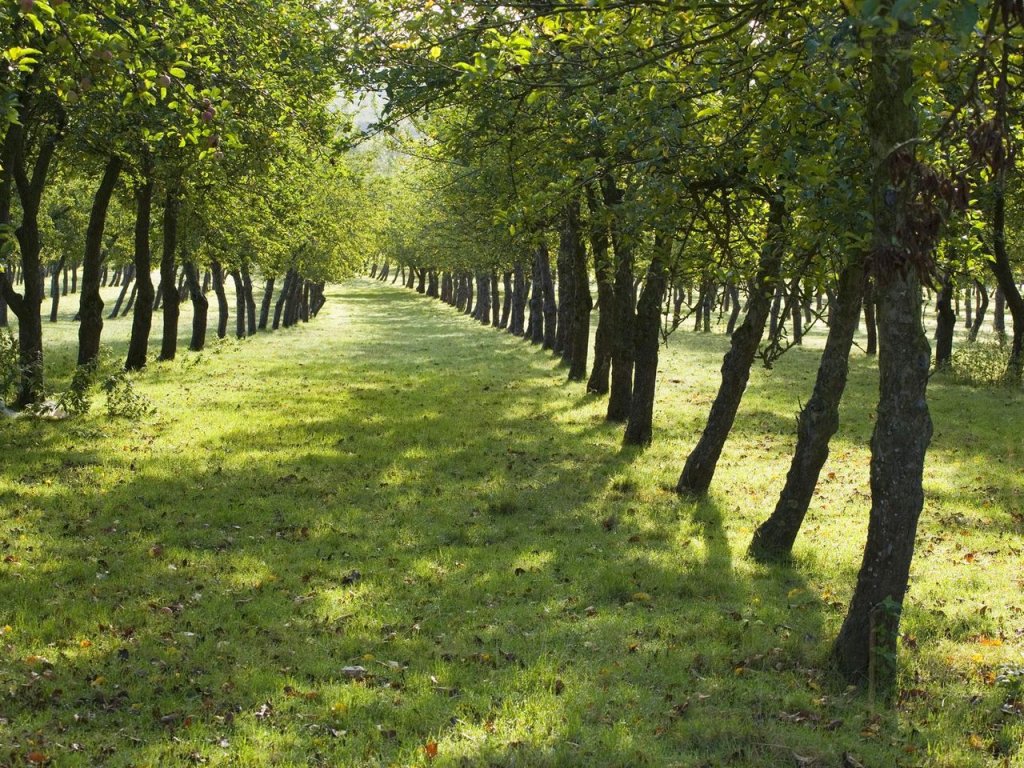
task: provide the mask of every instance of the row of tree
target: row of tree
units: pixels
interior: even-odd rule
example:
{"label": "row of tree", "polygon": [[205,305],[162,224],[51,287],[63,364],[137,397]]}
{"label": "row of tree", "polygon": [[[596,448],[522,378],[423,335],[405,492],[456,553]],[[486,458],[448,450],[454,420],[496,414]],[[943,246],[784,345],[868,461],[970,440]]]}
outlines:
{"label": "row of tree", "polygon": [[857,0],[841,3],[708,4],[688,1],[619,3],[470,3],[430,10],[396,0],[353,9],[346,30],[367,42],[349,61],[350,76],[387,97],[382,126],[402,136],[402,150],[418,159],[386,197],[395,212],[384,224],[376,274],[386,276],[403,265],[408,283],[463,307],[482,321],[495,321],[564,355],[574,379],[586,378],[592,270],[600,308],[589,390],[608,394],[608,420],[625,422],[626,443],[649,443],[660,339],[685,319],[690,287],[698,294],[688,310],[707,323],[715,300],[728,301],[732,334],[720,385],[703,433],[684,463],[676,488],[683,494],[708,491],[756,358],[770,362],[823,313],[829,330],[813,394],[801,414],[793,464],[775,511],[755,535],[750,553],[766,560],[789,555],[835,433],[854,335],[864,307],[879,347],[880,392],[872,448],[870,525],[857,587],[832,653],[844,675],[892,688],[899,623],[923,498],[922,470],[931,431],[926,392],[932,354],[922,321],[924,289],[936,292],[941,340],[952,339],[948,309],[955,293],[994,283],[1012,318],[1008,374],[1021,379],[1024,307],[1014,261],[1020,195],[1013,161],[1019,126],[1020,29],[1024,9],[1009,1],[966,3]]}
{"label": "row of tree", "polygon": [[362,160],[342,154],[352,133],[350,121],[336,108],[340,35],[329,4],[238,2],[233,3],[160,1],[143,4],[104,0],[87,5],[51,0],[5,3],[0,11],[0,48],[7,64],[0,77],[0,317],[10,309],[17,320],[21,376],[16,405],[25,406],[43,395],[43,331],[41,313],[47,271],[54,276],[69,264],[79,279],[79,365],[92,365],[99,353],[104,311],[100,290],[104,267],[130,268],[135,294],[132,339],[125,367],[135,369],[145,366],[154,306],[163,307],[161,360],[176,356],[179,303],[187,296],[195,307],[192,349],[204,345],[208,304],[203,269],[210,274],[220,309],[220,333],[226,324],[225,278],[232,277],[240,304],[252,317],[252,278],[258,274],[266,281],[265,304],[283,275],[280,309],[286,323],[317,307],[324,282],[347,274],[366,237],[367,208]]}

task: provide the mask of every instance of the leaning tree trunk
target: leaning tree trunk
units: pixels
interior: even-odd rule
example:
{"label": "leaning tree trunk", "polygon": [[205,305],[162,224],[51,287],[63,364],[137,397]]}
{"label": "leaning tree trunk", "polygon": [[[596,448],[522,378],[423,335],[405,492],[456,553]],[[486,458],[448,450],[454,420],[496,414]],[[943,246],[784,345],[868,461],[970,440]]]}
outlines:
{"label": "leaning tree trunk", "polygon": [[96,362],[99,354],[101,333],[103,326],[103,301],[100,294],[100,279],[103,237],[109,204],[124,162],[120,156],[112,156],[108,161],[94,199],[87,230],[83,264],[82,287],[80,297],[80,316],[78,365],[90,365]]}
{"label": "leaning tree trunk", "polygon": [[262,331],[267,329],[269,318],[270,308],[272,304],[275,279],[273,276],[267,279],[264,292],[261,303],[258,325],[257,326],[258,330]]}
{"label": "leaning tree trunk", "polygon": [[829,455],[829,443],[839,426],[839,407],[848,376],[849,357],[857,325],[865,283],[863,256],[854,254],[840,276],[832,324],[829,329],[812,396],[803,409],[797,421],[797,442],[784,488],[771,517],[756,530],[749,548],[750,555],[760,561],[788,559],[806,514],[821,471]]}
{"label": "leaning tree trunk", "polygon": [[702,436],[688,457],[676,487],[677,492],[703,494],[710,487],[721,453],[734,422],[772,303],[785,245],[786,208],[781,193],[775,191],[769,201],[769,218],[765,244],[762,250],[758,272],[748,302],[746,318],[731,338],[730,351],[726,354],[722,367],[722,381]]}
{"label": "leaning tree trunk", "polygon": [[[914,81],[910,51],[914,32],[901,23],[893,34],[877,33],[872,43],[872,59],[865,119],[873,156],[871,202],[874,225],[872,262],[875,267],[879,341],[879,400],[871,448],[871,505],[867,541],[855,591],[832,652],[840,671],[847,679],[867,682],[886,693],[894,689],[899,620],[908,582],[918,519],[923,505],[922,468],[932,431],[926,396],[931,351],[921,323],[921,284],[914,265],[921,260],[912,256],[925,246],[912,240],[915,228],[909,220],[913,198],[912,182],[894,183],[892,167],[914,167],[914,143],[918,133],[914,102],[911,97]],[[890,0],[882,0],[883,11],[892,6]]]}
{"label": "leaning tree trunk", "polygon": [[286,273],[282,288],[275,306],[272,329],[277,330],[281,325],[283,318],[283,313],[284,307],[292,290],[295,274],[293,269],[289,268]]}
{"label": "leaning tree trunk", "polygon": [[634,379],[630,412],[624,435],[624,445],[648,446],[651,442],[653,434],[652,425],[661,331],[661,307],[665,292],[667,280],[666,272],[672,249],[672,238],[664,235],[658,235],[642,292],[638,301],[635,332]]}
{"label": "leaning tree trunk", "polygon": [[134,267],[129,267],[132,273],[131,279],[126,279],[116,300],[114,306],[108,316],[108,319],[114,319],[118,317],[121,311],[130,288],[134,286]]}
{"label": "leaning tree trunk", "polygon": [[178,220],[180,208],[180,193],[173,183],[167,193],[164,210],[163,231],[163,250],[160,269],[163,300],[163,332],[161,349],[159,360],[164,361],[172,360],[176,357],[180,296],[177,289],[175,277],[175,262],[178,232]]}
{"label": "leaning tree trunk", "polygon": [[183,267],[190,298],[193,308],[192,334],[189,347],[193,351],[202,351],[205,346],[207,327],[209,302],[203,292],[197,268],[194,262],[190,260],[185,262]]}

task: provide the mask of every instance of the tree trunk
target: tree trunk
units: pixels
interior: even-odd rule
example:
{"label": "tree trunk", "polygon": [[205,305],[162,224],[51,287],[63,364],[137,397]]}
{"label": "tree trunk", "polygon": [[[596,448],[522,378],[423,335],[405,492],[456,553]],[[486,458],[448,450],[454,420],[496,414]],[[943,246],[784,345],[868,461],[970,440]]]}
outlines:
{"label": "tree trunk", "polygon": [[50,293],[51,303],[51,307],[49,319],[51,323],[57,323],[59,304],[59,300],[61,296],[60,287],[60,277],[65,259],[63,256],[58,263],[54,267],[51,274],[51,288]]}
{"label": "tree trunk", "polygon": [[525,274],[522,263],[517,261],[514,265],[513,274],[513,299],[510,318],[509,331],[516,336],[523,336],[525,332],[525,319],[527,299],[527,290]]}
{"label": "tree trunk", "polygon": [[529,303],[530,312],[528,333],[531,343],[542,344],[544,337],[544,316],[543,312],[544,298],[544,291],[541,261],[542,253],[546,255],[546,250],[539,246],[534,252],[532,275],[532,291]]}
{"label": "tree trunk", "polygon": [[[872,42],[872,60],[865,120],[873,154],[871,200],[875,268],[891,264],[885,273],[875,272],[879,339],[879,400],[871,448],[871,505],[867,541],[854,595],[832,651],[839,669],[848,680],[863,681],[886,693],[894,688],[899,618],[908,582],[918,520],[923,504],[922,478],[925,455],[932,432],[926,397],[930,358],[929,344],[921,324],[921,284],[910,259],[911,250],[922,246],[911,240],[914,230],[908,221],[913,194],[906,183],[894,188],[891,170],[893,151],[905,153],[913,166],[913,139],[918,135],[914,101],[910,98],[913,87],[912,57],[909,52],[913,39],[913,31],[901,24],[894,34],[878,33]],[[882,9],[888,10],[890,0],[883,0]]]}
{"label": "tree trunk", "polygon": [[743,323],[732,336],[730,351],[726,354],[722,367],[722,381],[703,433],[698,443],[688,457],[676,487],[677,492],[702,494],[707,491],[713,478],[721,452],[734,422],[772,303],[785,246],[786,214],[785,203],[780,193],[774,193],[769,202],[769,218],[765,244],[762,250],[758,273],[748,302],[747,313]]}
{"label": "tree trunk", "polygon": [[[1009,309],[1013,323],[1009,360],[1007,368],[1007,378],[1018,383],[1024,376],[1024,301],[1013,273],[1006,244],[1006,185],[1008,168],[1013,151],[1004,143],[1009,140],[1001,137],[1001,158],[993,179],[993,204],[992,225],[993,257],[989,265],[999,285],[1005,305]],[[1002,137],[1008,137],[1012,132],[1008,119],[1009,63],[1009,45],[1002,45],[1000,59],[1000,76],[997,88],[997,121]],[[1003,10],[1004,16],[1010,12]]]}
{"label": "tree trunk", "polygon": [[[218,315],[217,334],[219,339],[224,339],[227,334],[227,330],[229,319],[229,305],[224,284],[224,272],[223,268],[218,261],[214,260],[211,263],[212,283],[218,306]],[[277,321],[275,316],[275,330],[277,326]]]}
{"label": "tree trunk", "polygon": [[731,337],[735,331],[736,326],[741,310],[741,304],[738,285],[733,284],[728,287],[731,297],[731,309],[726,331],[727,336]]}
{"label": "tree trunk", "polygon": [[258,330],[263,331],[267,329],[269,318],[270,308],[272,304],[275,279],[273,276],[266,280],[264,293],[262,298],[258,324]]}
{"label": "tree trunk", "polygon": [[202,291],[198,271],[194,262],[190,260],[184,263],[183,268],[190,297],[193,307],[192,334],[189,349],[197,352],[204,350],[206,338],[209,302]]}
{"label": "tree trunk", "polygon": [[567,226],[573,233],[573,246],[569,267],[573,289],[571,293],[572,313],[567,343],[567,355],[569,366],[568,381],[584,381],[587,377],[587,362],[590,339],[590,316],[592,309],[592,300],[590,292],[586,250],[582,237],[580,221],[580,206],[577,200],[569,209],[567,216]]}
{"label": "tree trunk", "polygon": [[272,326],[272,330],[277,330],[280,326],[282,319],[283,309],[285,304],[292,289],[292,284],[294,280],[294,269],[289,269],[286,273],[282,288],[275,306],[274,316]]}
{"label": "tree trunk", "polygon": [[508,327],[511,314],[513,297],[512,278],[512,271],[505,271],[503,274],[503,303],[500,320],[497,326],[501,329],[507,329]]}
{"label": "tree trunk", "polygon": [[[635,309],[633,279],[634,255],[629,233],[623,230],[621,207],[624,196],[613,179],[607,174],[602,180],[602,191],[604,204],[611,214],[611,240],[616,266],[615,271],[614,294],[609,309],[613,315],[610,332],[611,378],[606,420],[613,422],[624,422],[628,420],[632,397]],[[603,303],[601,313],[606,311]]]}
{"label": "tree trunk", "polygon": [[241,273],[243,285],[243,291],[245,307],[245,315],[247,322],[247,336],[255,335],[257,326],[256,313],[256,305],[253,292],[253,284],[247,263],[243,263],[241,269]]}
{"label": "tree trunk", "polygon": [[99,354],[101,334],[103,326],[103,301],[100,294],[100,278],[103,237],[109,205],[124,162],[120,156],[112,156],[108,161],[94,199],[87,231],[83,262],[83,276],[79,315],[80,319],[78,365],[89,365],[95,363]]}
{"label": "tree trunk", "polygon": [[969,341],[975,342],[983,326],[989,302],[988,291],[984,283],[977,281],[978,299],[974,320],[971,326],[969,334]]}
{"label": "tree trunk", "polygon": [[611,364],[611,346],[614,335],[614,289],[615,265],[610,255],[607,227],[600,221],[601,213],[600,203],[593,189],[589,185],[586,189],[586,197],[590,214],[589,234],[594,261],[595,279],[597,284],[599,312],[594,344],[594,358],[590,376],[587,382],[587,392],[602,395],[608,393]]}
{"label": "tree trunk", "polygon": [[236,338],[243,339],[246,337],[246,303],[244,293],[243,281],[240,273],[236,268],[229,273],[235,289],[236,309]]}
{"label": "tree trunk", "polygon": [[134,253],[133,257],[137,288],[136,302],[134,308],[132,332],[125,366],[126,370],[140,370],[146,365],[152,320],[155,292],[151,275],[151,225],[154,184],[150,170],[144,162],[143,182],[136,190],[136,218],[134,234]]}
{"label": "tree trunk", "polygon": [[167,192],[164,209],[163,232],[163,250],[160,267],[163,296],[163,335],[159,360],[164,361],[172,360],[176,357],[180,295],[176,287],[175,274],[175,263],[178,231],[178,221],[180,206],[180,193],[173,182]]}
{"label": "tree trunk", "polygon": [[30,173],[27,149],[28,97],[22,93],[18,122],[8,126],[0,157],[0,164],[4,169],[4,178],[0,192],[0,225],[10,225],[11,190],[16,187],[21,201],[22,217],[15,233],[20,248],[23,285],[20,295],[6,279],[0,282],[7,303],[19,320],[18,327],[20,377],[15,407],[22,408],[38,400],[43,392],[43,357],[41,307],[45,287],[40,264],[41,241],[38,220],[44,190],[60,135],[55,132],[43,137]]}
{"label": "tree trunk", "polygon": [[878,347],[877,338],[876,303],[873,277],[866,275],[863,302],[865,323],[867,336],[866,347],[865,351],[867,355],[872,356],[876,355]]}
{"label": "tree trunk", "polygon": [[953,288],[951,275],[947,274],[943,276],[940,292],[937,299],[937,311],[935,366],[937,370],[947,367],[951,360],[956,320],[956,315],[952,307],[952,300]]}
{"label": "tree trunk", "polygon": [[116,300],[114,307],[108,315],[108,319],[113,319],[117,318],[122,309],[125,299],[130,287],[134,287],[133,279],[126,279],[126,280]]}
{"label": "tree trunk", "polygon": [[749,548],[750,555],[760,561],[788,559],[807,511],[823,466],[829,456],[829,442],[839,428],[839,406],[847,381],[850,353],[856,329],[865,282],[863,258],[858,254],[852,257],[840,276],[834,311],[812,396],[803,409],[797,421],[797,442],[786,483],[771,517],[756,530]]}
{"label": "tree trunk", "polygon": [[637,308],[635,332],[634,379],[630,412],[624,435],[624,445],[648,446],[652,440],[652,423],[658,364],[658,356],[661,332],[661,305],[665,294],[667,261],[671,258],[672,238],[664,235],[658,235],[652,258]]}
{"label": "tree trunk", "polygon": [[550,265],[550,257],[546,244],[542,244],[538,251],[538,259],[540,266],[540,275],[543,282],[543,305],[542,309],[544,318],[543,340],[542,348],[549,351],[554,349],[557,330],[557,308],[555,292]]}

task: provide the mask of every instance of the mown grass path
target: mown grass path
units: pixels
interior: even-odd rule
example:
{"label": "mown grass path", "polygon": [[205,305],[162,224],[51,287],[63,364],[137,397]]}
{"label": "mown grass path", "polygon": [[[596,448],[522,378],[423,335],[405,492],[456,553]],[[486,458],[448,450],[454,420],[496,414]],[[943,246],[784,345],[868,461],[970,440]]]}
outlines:
{"label": "mown grass path", "polygon": [[[0,424],[0,648],[0,764],[107,765],[639,765],[840,766],[847,750],[866,765],[1022,765],[1021,678],[996,679],[1024,663],[1021,606],[1020,394],[964,390],[936,380],[932,388],[937,433],[926,480],[928,499],[906,622],[903,696],[895,712],[877,715],[864,695],[847,689],[828,672],[827,652],[853,584],[866,522],[867,452],[874,374],[870,361],[857,359],[841,432],[793,567],[764,568],[742,557],[750,532],[770,510],[787,466],[794,413],[814,380],[815,352],[793,351],[771,372],[756,371],[712,496],[700,503],[680,501],[669,491],[714,392],[723,339],[681,333],[667,352],[659,393],[656,446],[644,454],[620,449],[620,429],[603,424],[603,404],[570,384],[550,356],[410,292],[364,280],[337,287],[316,323],[154,366],[138,382],[158,411],[135,425],[94,413],[59,424],[19,421]],[[126,322],[108,324],[108,340],[123,345]]]}

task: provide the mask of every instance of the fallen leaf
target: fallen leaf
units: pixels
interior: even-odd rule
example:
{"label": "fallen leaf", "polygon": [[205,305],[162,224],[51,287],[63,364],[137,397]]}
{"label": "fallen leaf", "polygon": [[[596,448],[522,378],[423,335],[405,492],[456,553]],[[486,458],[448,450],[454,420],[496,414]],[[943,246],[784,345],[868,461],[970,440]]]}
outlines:
{"label": "fallen leaf", "polygon": [[31,764],[36,765],[40,765],[49,762],[49,757],[43,753],[36,751],[31,751],[26,756],[27,761]]}
{"label": "fallen leaf", "polygon": [[424,750],[426,754],[429,759],[433,759],[437,756],[438,752],[438,746],[436,742],[430,740],[424,745]]}

